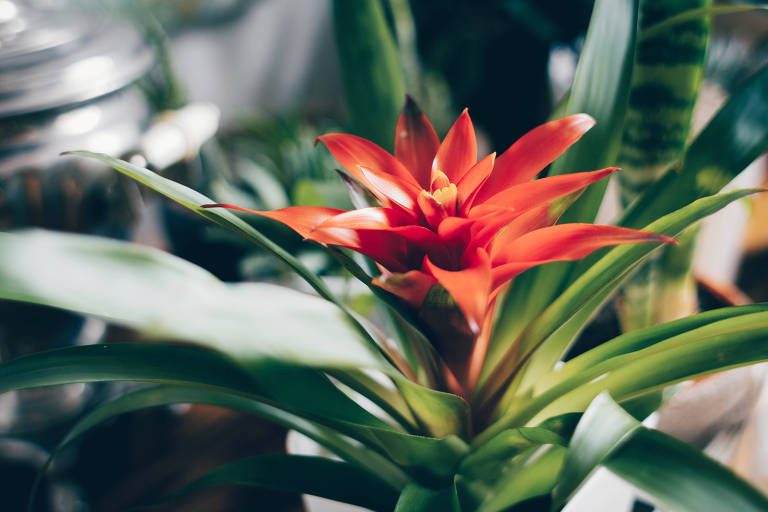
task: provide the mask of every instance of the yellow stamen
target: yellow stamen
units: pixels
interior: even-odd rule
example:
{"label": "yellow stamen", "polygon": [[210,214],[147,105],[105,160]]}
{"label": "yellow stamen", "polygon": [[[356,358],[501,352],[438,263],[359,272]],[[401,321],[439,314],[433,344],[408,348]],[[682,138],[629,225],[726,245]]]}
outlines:
{"label": "yellow stamen", "polygon": [[448,186],[435,190],[432,194],[433,198],[445,208],[449,215],[454,215],[456,210],[456,206],[458,194],[457,188],[455,184],[449,182]]}
{"label": "yellow stamen", "polygon": [[431,183],[430,187],[433,192],[437,190],[443,189],[447,187],[451,184],[449,179],[446,174],[439,170],[432,170]]}

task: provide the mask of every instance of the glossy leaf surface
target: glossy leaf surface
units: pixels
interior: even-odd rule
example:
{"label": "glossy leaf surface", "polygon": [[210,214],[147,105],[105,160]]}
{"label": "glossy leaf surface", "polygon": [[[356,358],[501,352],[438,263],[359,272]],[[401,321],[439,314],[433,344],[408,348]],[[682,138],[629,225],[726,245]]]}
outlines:
{"label": "glossy leaf surface", "polygon": [[135,328],[150,337],[194,342],[220,350],[245,363],[271,358],[291,363],[324,368],[365,367],[389,371],[388,366],[373,347],[359,337],[354,328],[334,305],[322,299],[274,285],[250,283],[225,284],[197,266],[158,250],[102,238],[40,231],[30,231],[19,233],[0,233],[0,298],[29,302],[62,308]]}
{"label": "glossy leaf surface", "polygon": [[371,473],[360,469],[348,463],[319,457],[281,454],[264,454],[239,460],[217,467],[172,495],[168,499],[213,486],[224,485],[252,486],[284,491],[307,494],[383,512],[392,510],[397,496],[396,492]]}

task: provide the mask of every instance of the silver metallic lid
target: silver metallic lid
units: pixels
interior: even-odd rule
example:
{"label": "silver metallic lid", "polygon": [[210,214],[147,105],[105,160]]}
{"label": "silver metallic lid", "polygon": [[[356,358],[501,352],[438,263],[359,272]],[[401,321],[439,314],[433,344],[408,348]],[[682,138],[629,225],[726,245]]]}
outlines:
{"label": "silver metallic lid", "polygon": [[0,118],[50,109],[89,100],[123,88],[147,72],[154,59],[152,50],[132,26],[110,20],[97,13],[65,7],[66,2],[23,0],[0,0]]}

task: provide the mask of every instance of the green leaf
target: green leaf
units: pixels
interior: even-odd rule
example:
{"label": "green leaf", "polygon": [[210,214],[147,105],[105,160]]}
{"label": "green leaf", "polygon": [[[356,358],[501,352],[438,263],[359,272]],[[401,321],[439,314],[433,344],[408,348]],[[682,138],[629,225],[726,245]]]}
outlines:
{"label": "green leaf", "polygon": [[613,401],[608,394],[604,393],[597,396],[586,410],[569,443],[568,450],[558,482],[553,491],[553,510],[561,507],[575,492],[602,461],[621,446],[640,427],[640,423]]}
{"label": "green leaf", "polygon": [[195,213],[240,235],[254,243],[266,251],[271,253],[291,267],[300,276],[304,279],[323,297],[334,302],[338,301],[319,277],[308,269],[296,258],[230,211],[225,209],[207,209],[200,206],[217,202],[212,199],[183,185],[163,177],[151,171],[112,157],[108,155],[86,151],[72,151],[64,154],[90,158],[100,161],[127,176],[149,187],[164,196],[187,208]]}
{"label": "green leaf", "polygon": [[219,485],[230,485],[253,486],[276,490],[308,494],[336,501],[364,507],[376,511],[391,511],[397,499],[397,493],[374,475],[348,463],[318,457],[280,454],[265,454],[235,461],[218,467],[168,497],[166,501],[197,490]]}
{"label": "green leaf", "polygon": [[[709,34],[710,19],[706,18],[693,19],[673,32],[663,33],[638,41],[631,83],[629,104],[617,164],[623,170],[617,174],[623,206],[628,204],[674,162],[681,157],[689,131],[693,109],[699,91],[704,69],[704,61]],[[640,3],[640,30],[661,19],[671,17],[693,7],[705,7],[713,0],[646,0]]]}
{"label": "green leaf", "polygon": [[729,469],[709,458],[694,448],[659,432],[642,428],[607,459],[604,465],[611,471],[652,496],[655,502],[666,510],[681,512],[717,512],[721,511],[762,512],[768,510],[768,498],[736,475]]}
{"label": "green leaf", "polygon": [[700,327],[725,319],[768,310],[768,304],[754,304],[744,306],[720,308],[659,325],[627,333],[612,339],[568,361],[562,366],[543,376],[534,388],[535,393],[539,393],[552,387],[556,384],[580,375],[587,375],[599,364],[615,357],[642,349],[669,338],[692,331]]}
{"label": "green leaf", "polygon": [[[35,499],[35,490],[48,467],[64,446],[106,421],[119,415],[138,410],[154,407],[182,403],[195,403],[212,405],[256,415],[297,431],[314,440],[337,455],[362,467],[375,472],[396,490],[405,484],[405,475],[380,455],[365,448],[351,443],[334,431],[276,407],[244,397],[207,389],[159,385],[140,389],[120,396],[100,405],[78,420],[52,452],[46,464],[39,472],[32,492],[31,500]],[[29,509],[34,510],[34,501],[31,501]]]}
{"label": "green leaf", "polygon": [[[585,113],[592,115],[598,123],[582,139],[579,143],[570,149],[551,166],[550,175],[597,169],[613,165],[617,156],[628,99],[629,86],[632,73],[637,25],[638,0],[596,0],[584,46],[577,68],[568,103],[566,114]],[[568,210],[563,217],[563,222],[593,222],[608,182],[603,181],[590,187]]]}
{"label": "green leaf", "polygon": [[[511,376],[535,353],[535,359],[520,380],[520,392],[533,385],[538,377],[549,372],[569,347],[573,338],[557,336],[558,328],[570,333],[574,331],[566,324],[575,317],[582,321],[589,320],[582,310],[586,303],[595,308],[605,301],[638,264],[659,246],[655,244],[633,244],[614,248],[583,273],[529,325],[487,382],[484,392],[487,399],[503,387]],[[674,236],[693,223],[725,206],[735,200],[755,192],[751,190],[741,190],[702,199],[663,217],[644,228],[648,231]]]}
{"label": "green leaf", "polygon": [[[328,422],[367,428],[391,430],[395,435],[400,434],[396,430],[365,412],[361,413],[340,398],[314,380],[309,380],[297,370],[291,377],[303,377],[298,384],[311,382],[318,390],[314,405],[307,405],[306,401],[293,395],[293,391],[274,392],[274,380],[263,374],[252,375],[232,360],[218,353],[194,347],[174,345],[128,343],[124,344],[89,345],[46,351],[11,360],[0,365],[0,392],[81,382],[120,381],[136,381],[191,386],[197,389],[211,390],[271,403],[278,407],[324,419]],[[273,401],[274,394],[282,401],[278,405]]]}
{"label": "green leaf", "polygon": [[482,503],[476,512],[500,512],[506,510],[516,504],[535,497],[548,494],[557,483],[560,470],[564,462],[567,451],[564,447],[555,445],[550,447],[536,458],[524,465],[509,468],[503,473],[499,482],[491,493],[489,498]]}
{"label": "green leaf", "polygon": [[671,169],[650,187],[625,213],[620,222],[622,226],[638,228],[652,221],[659,216],[676,210],[693,200],[718,192],[762,153],[768,148],[768,126],[764,121],[768,116],[768,97],[765,93],[768,88],[768,66],[764,66],[738,89],[690,145],[680,169]]}
{"label": "green leaf", "polygon": [[249,369],[267,397],[282,405],[315,417],[331,417],[335,420],[382,429],[395,430],[390,424],[375,416],[351,399],[332,383],[323,372],[304,367],[270,361],[266,361],[256,365],[251,365]]}
{"label": "green leaf", "polygon": [[319,298],[282,287],[260,283],[225,284],[201,268],[158,250],[103,238],[39,231],[0,234],[0,298],[43,304],[98,317],[135,328],[152,337],[195,342],[220,350],[247,364],[255,363],[265,358],[321,368],[375,368],[388,372],[393,371],[375,349],[363,340],[333,304]]}
{"label": "green leaf", "polygon": [[638,40],[641,41],[654,37],[673,28],[679,24],[721,14],[727,14],[760,9],[767,9],[768,7],[763,4],[743,4],[739,5],[710,5],[703,7],[688,10],[669,17],[641,30],[638,36]]}
{"label": "green leaf", "polygon": [[[638,0],[597,0],[594,6],[585,44],[580,58],[567,106],[563,114],[589,113],[598,123],[551,166],[550,175],[593,170],[615,165],[628,99],[628,94],[634,56],[637,21]],[[480,380],[481,385],[507,349],[511,346],[528,323],[544,310],[562,289],[573,267],[572,262],[559,262],[532,269],[517,278],[499,308],[500,321],[490,342],[486,364]],[[604,181],[591,185],[563,215],[562,222],[593,222],[608,182]]]}
{"label": "green leaf", "polygon": [[541,427],[523,427],[503,431],[476,449],[463,460],[458,472],[462,475],[472,479],[495,480],[503,467],[508,461],[529,449],[548,444],[566,446],[568,442],[561,435],[546,428]]}
{"label": "green leaf", "polygon": [[391,32],[388,26],[379,0],[334,0],[333,9],[335,39],[340,63],[345,94],[352,124],[356,134],[372,141],[390,151],[393,149],[395,128],[399,112],[405,99],[404,80],[399,55]]}
{"label": "green leaf", "polygon": [[396,377],[395,382],[400,392],[410,407],[413,414],[421,426],[434,437],[441,438],[453,434],[465,437],[468,432],[469,411],[466,402],[456,395],[437,391],[424,387],[403,378]]}
{"label": "green leaf", "polygon": [[517,424],[521,422],[533,424],[549,417],[571,412],[581,411],[599,393],[606,390],[618,401],[625,401],[688,379],[722,370],[768,360],[768,346],[764,342],[768,329],[768,312],[759,312],[734,317],[714,322],[657,342],[639,350],[609,359],[586,372],[564,381],[528,403],[518,413],[505,417],[504,423]]}
{"label": "green leaf", "polygon": [[306,407],[306,403],[296,400],[288,394],[279,397],[292,403],[278,403],[261,394],[257,384],[257,376],[251,376],[235,363],[220,354],[193,347],[133,343],[129,344],[91,345],[47,351],[12,360],[0,365],[0,393],[13,390],[81,382],[111,381],[122,380],[184,385],[213,390],[257,400],[320,423],[361,442],[383,454],[418,480],[428,483],[441,483],[452,476],[459,462],[470,449],[465,442],[453,435],[441,439],[405,434],[390,426],[379,426],[371,422],[360,424],[349,420],[347,412],[337,416],[333,404],[318,401],[309,413],[295,409],[295,405]]}
{"label": "green leaf", "polygon": [[413,483],[404,488],[398,500],[394,511],[397,512],[461,512],[455,486],[452,484],[444,488],[436,489],[426,487]]}
{"label": "green leaf", "polygon": [[258,391],[256,382],[241,366],[225,356],[211,351],[195,347],[172,345],[131,343],[127,344],[87,345],[45,351],[7,361],[0,364],[0,394],[9,391],[82,382],[121,381],[139,381],[192,386],[206,389],[223,390],[243,394],[250,394]]}

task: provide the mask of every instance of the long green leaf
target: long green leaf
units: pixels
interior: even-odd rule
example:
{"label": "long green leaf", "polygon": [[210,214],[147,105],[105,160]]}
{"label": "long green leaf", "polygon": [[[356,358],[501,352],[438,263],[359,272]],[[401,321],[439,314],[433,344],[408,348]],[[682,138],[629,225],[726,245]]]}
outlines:
{"label": "long green leaf", "polygon": [[641,424],[618,405],[605,393],[596,397],[586,410],[576,429],[568,447],[568,451],[556,486],[553,491],[553,509],[557,509],[564,505],[598,465],[632,436]]}
{"label": "long green leaf", "polygon": [[729,470],[709,458],[694,448],[659,432],[647,429],[620,407],[606,394],[600,394],[588,407],[572,438],[558,483],[553,492],[554,500],[553,509],[563,505],[565,501],[598,465],[604,465],[619,476],[647,492],[665,509],[683,512],[714,512],[724,510],[755,511],[768,509],[768,499]]}
{"label": "long green leaf", "polygon": [[391,32],[388,26],[379,0],[333,0],[334,31],[347,103],[353,127],[357,135],[364,137],[391,151],[393,147],[397,117],[405,98],[404,81],[400,58]]}
{"label": "long green leaf", "polygon": [[141,183],[199,215],[240,235],[267,251],[273,254],[288,265],[310,284],[321,296],[333,301],[338,301],[319,277],[304,266],[299,260],[227,209],[205,209],[202,205],[217,203],[214,200],[190,188],[161,176],[149,170],[112,157],[108,155],[86,151],[72,151],[65,154],[95,159]]}
{"label": "long green leaf", "polygon": [[417,479],[429,483],[442,482],[451,475],[469,449],[465,442],[453,434],[441,439],[405,434],[392,427],[358,423],[335,417],[336,411],[320,402],[310,412],[300,411],[288,404],[279,403],[261,394],[254,377],[226,357],[213,352],[194,347],[131,343],[72,347],[33,354],[0,364],[0,392],[71,383],[121,380],[183,385],[223,392],[257,400],[325,425],[378,451]]}
{"label": "long green leaf", "polygon": [[[711,19],[706,16],[678,25],[674,31],[662,31],[638,41],[628,110],[618,162],[623,171],[618,174],[619,191],[622,205],[626,206],[682,156],[690,129],[692,115],[702,80]],[[617,308],[622,329],[628,331],[660,323],[662,318],[679,317],[689,314],[693,308],[683,297],[695,296],[695,282],[690,273],[696,237],[693,233],[681,237],[679,245],[665,248],[652,258],[627,281],[620,292]],[[690,9],[710,6],[713,0],[644,0],[640,7],[640,25],[642,30],[666,18],[672,18]]]}
{"label": "long green leaf", "polygon": [[[529,423],[533,424],[549,417],[582,410],[599,393],[606,390],[618,401],[625,401],[688,379],[715,372],[768,360],[768,346],[764,342],[768,329],[768,313],[761,312],[719,321],[657,343],[641,350],[610,359],[599,365],[590,373],[593,377],[587,382],[581,382],[581,376],[573,377],[552,389],[552,394],[558,394],[557,398],[548,397],[549,403],[530,419]],[[530,417],[538,405],[530,404],[529,411],[519,413],[517,418],[507,416],[505,422],[516,424]]]}
{"label": "long green leaf", "polygon": [[[608,373],[619,370],[628,364],[668,350],[677,346],[690,345],[693,350],[700,340],[723,334],[745,333],[766,327],[768,305],[755,305],[743,310],[739,308],[725,308],[716,315],[702,314],[667,324],[622,335],[593,350],[597,357],[590,359],[574,359],[576,366],[563,365],[563,374],[558,370],[546,376],[547,386],[537,394],[519,402],[509,410],[500,423],[507,426],[522,425],[536,425],[537,421],[566,412],[580,412],[603,388],[591,384],[600,382]],[[581,396],[577,404],[572,393]],[[582,396],[583,389],[589,389],[588,393]],[[716,369],[718,364],[713,361],[712,366]],[[732,309],[732,315],[726,314]]]}
{"label": "long green leaf", "polygon": [[[572,340],[553,336],[588,303],[595,308],[611,294],[640,262],[657,247],[650,244],[636,244],[617,247],[611,250],[581,275],[539,316],[527,328],[488,381],[489,386],[484,389],[486,399],[491,398],[526,361],[535,352],[535,365],[527,370],[521,391],[533,384],[538,376],[549,371],[564,354]],[[646,230],[673,236],[700,219],[720,209],[731,202],[754,192],[750,190],[741,190],[701,199],[646,226]]]}
{"label": "long green leaf", "polygon": [[721,320],[768,310],[768,304],[755,304],[743,306],[722,308],[701,313],[678,320],[621,335],[570,360],[554,371],[542,376],[541,380],[537,382],[534,391],[538,393],[550,388],[554,385],[579,375],[583,375],[593,369],[599,364],[617,356],[645,348],[655,343]]}
{"label": "long green leaf", "polygon": [[36,353],[0,363],[0,393],[17,390],[82,382],[121,381],[139,381],[192,386],[206,389],[223,390],[244,394],[258,393],[258,385],[245,369],[224,355],[200,348],[175,345],[126,343],[122,344],[92,345],[63,348]]}
{"label": "long green leaf", "polygon": [[319,298],[274,285],[250,283],[225,284],[201,268],[158,250],[103,238],[39,231],[0,234],[0,298],[43,304],[98,317],[135,328],[152,337],[195,342],[220,350],[246,363],[255,363],[264,358],[281,360],[289,363],[324,368],[375,368],[388,372],[393,371],[376,350],[358,336],[355,330],[332,304]]}
{"label": "long green leaf", "polygon": [[666,510],[678,512],[719,512],[723,511],[762,512],[768,510],[768,498],[729,470],[692,447],[659,432],[641,428],[605,461],[605,466],[619,476],[652,496],[655,502]]}
{"label": "long green leaf", "polygon": [[[598,122],[582,139],[553,164],[550,174],[592,170],[614,165],[619,146],[626,108],[633,61],[637,24],[638,0],[597,0],[594,7],[584,47],[579,62],[567,106],[562,115],[587,112]],[[528,323],[545,309],[562,288],[573,267],[571,262],[553,263],[530,270],[517,278],[499,308],[499,320],[490,343],[485,367],[480,380],[481,385],[504,353],[514,342]],[[607,183],[593,184],[565,213],[561,222],[590,222],[595,219]]]}
{"label": "long green leaf", "polygon": [[373,471],[397,490],[404,485],[406,478],[401,471],[380,455],[365,448],[353,444],[332,430],[270,405],[244,397],[207,389],[161,385],[144,388],[127,393],[100,405],[78,420],[54,449],[44,467],[40,470],[31,494],[30,511],[34,509],[35,490],[48,467],[64,446],[106,421],[119,415],[148,408],[181,403],[195,403],[212,405],[256,415],[297,431],[314,440],[337,455],[364,468]]}
{"label": "long green leaf", "polygon": [[703,7],[687,10],[671,16],[641,30],[638,36],[638,40],[641,41],[654,37],[673,28],[679,24],[697,20],[703,18],[723,14],[728,14],[761,9],[768,9],[765,4],[737,4],[735,5],[710,5]]}
{"label": "long green leaf", "polygon": [[[623,131],[620,154],[617,161],[622,170],[618,177],[623,205],[629,203],[675,161],[679,159],[684,149],[690,126],[691,117],[704,70],[704,61],[709,33],[709,18],[693,19],[673,32],[661,32],[638,41],[631,83],[629,105]],[[644,0],[640,6],[640,26],[641,30],[664,19],[697,7],[706,7],[713,0]]]}
{"label": "long green leaf", "polygon": [[313,495],[336,501],[360,506],[376,511],[392,511],[397,499],[397,493],[374,475],[348,463],[318,457],[280,454],[265,454],[235,461],[218,467],[168,497],[166,501],[197,490],[219,485],[235,485],[250,486]]}
{"label": "long green leaf", "polygon": [[[598,122],[583,138],[552,165],[550,175],[603,168],[614,164],[619,149],[621,129],[624,124],[633,65],[637,24],[638,0],[596,0],[583,50],[579,61],[570,94],[566,114],[589,113]],[[602,182],[590,187],[568,210],[563,217],[563,222],[592,222],[597,214],[607,183]]]}

